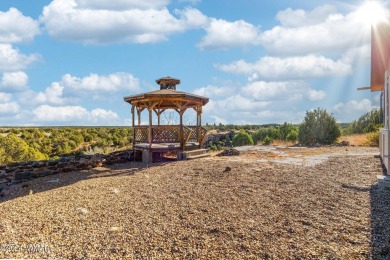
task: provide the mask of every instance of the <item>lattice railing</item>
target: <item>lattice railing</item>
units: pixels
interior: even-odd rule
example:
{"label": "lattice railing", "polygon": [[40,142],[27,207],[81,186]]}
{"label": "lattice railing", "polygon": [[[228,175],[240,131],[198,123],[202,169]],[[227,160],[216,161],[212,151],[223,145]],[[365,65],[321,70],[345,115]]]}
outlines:
{"label": "lattice railing", "polygon": [[207,130],[206,129],[202,127],[198,127],[199,135],[198,134],[199,139],[197,140],[199,140],[199,144],[200,146],[203,145],[204,142],[207,134]]}
{"label": "lattice railing", "polygon": [[185,126],[183,126],[183,133],[184,141],[184,145],[189,142],[190,139],[193,134],[194,134],[194,132],[196,137],[196,132],[190,128]]}
{"label": "lattice railing", "polygon": [[198,139],[198,135],[199,127],[197,126],[188,126],[188,128],[190,128],[192,130],[189,138],[189,142],[196,142],[200,141]]}
{"label": "lattice railing", "polygon": [[180,137],[179,139],[180,133],[180,126],[152,126],[152,143],[179,143],[180,141]]}
{"label": "lattice railing", "polygon": [[[180,143],[180,126],[168,126],[151,126],[152,134],[152,143]],[[205,139],[207,132],[206,128],[195,126],[183,126],[183,140],[184,144],[191,142],[198,142],[201,146]],[[149,126],[134,126],[134,133],[135,137],[134,141],[137,143],[143,142],[144,143],[148,143],[149,133]]]}
{"label": "lattice railing", "polygon": [[134,141],[137,142],[148,142],[148,135],[149,131],[148,130],[148,126],[136,126],[138,127],[134,127],[134,134],[135,136]]}

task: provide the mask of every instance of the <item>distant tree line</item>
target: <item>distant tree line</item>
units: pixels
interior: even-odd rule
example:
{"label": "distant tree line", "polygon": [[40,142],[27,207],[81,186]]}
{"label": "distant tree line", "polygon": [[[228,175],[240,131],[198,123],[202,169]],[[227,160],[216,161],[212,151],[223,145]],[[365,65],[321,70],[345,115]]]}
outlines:
{"label": "distant tree line", "polygon": [[84,154],[105,153],[132,146],[133,132],[132,128],[107,128],[103,127],[89,128],[74,128],[60,127],[56,128],[0,128],[0,164],[21,161],[49,159],[55,159],[64,155],[86,153]]}
{"label": "distant tree line", "polygon": [[335,118],[324,109],[319,108],[309,111],[307,111],[304,120],[301,124],[293,124],[285,122],[284,124],[248,125],[240,126],[216,124],[211,125],[207,123],[206,127],[210,130],[215,130],[218,132],[231,131],[235,131],[236,135],[233,139],[233,146],[257,144],[269,145],[276,140],[293,142],[308,146],[319,145],[327,145],[335,143],[341,135],[362,134],[370,133],[368,136],[368,144],[374,146],[378,146],[379,134],[378,130],[384,125],[380,123],[380,111],[375,109],[363,115],[357,120],[350,123],[344,123],[340,124],[336,122]]}
{"label": "distant tree line", "polygon": [[[23,161],[53,159],[66,155],[75,154],[83,154],[106,153],[131,147],[133,139],[133,129],[128,127],[58,127],[36,128],[0,128],[0,164]],[[282,126],[277,124],[255,125],[214,125],[206,124],[206,129],[221,132],[231,131],[232,135],[232,144],[236,146],[258,144],[268,145],[277,140],[299,143],[303,145],[330,144],[335,143],[340,135],[369,133],[369,145],[378,145],[379,139],[378,129],[382,127],[380,116],[380,111],[375,109],[363,115],[358,119],[349,124],[338,124],[333,116],[323,109],[319,108],[307,112],[303,122],[298,125],[285,122]],[[222,148],[225,144],[218,144]]]}

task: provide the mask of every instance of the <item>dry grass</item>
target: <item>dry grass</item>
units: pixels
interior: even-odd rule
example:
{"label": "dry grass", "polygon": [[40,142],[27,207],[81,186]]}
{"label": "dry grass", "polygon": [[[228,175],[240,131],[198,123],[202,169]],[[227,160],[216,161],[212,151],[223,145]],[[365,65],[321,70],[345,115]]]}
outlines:
{"label": "dry grass", "polygon": [[349,142],[349,145],[358,146],[367,146],[367,142],[368,140],[367,138],[368,134],[353,134],[355,135],[341,136],[338,141],[339,142],[345,141]]}
{"label": "dry grass", "polygon": [[[3,215],[0,221],[0,246],[13,245],[23,246],[40,244],[50,249],[33,252],[26,250],[0,250],[0,258],[49,258],[126,259],[130,258],[229,259],[245,258],[250,259],[325,258],[334,259],[368,259],[372,251],[374,256],[384,256],[389,248],[379,241],[389,241],[386,234],[375,237],[379,242],[371,243],[373,229],[387,225],[381,216],[373,217],[376,212],[383,214],[387,205],[386,194],[372,195],[377,192],[375,175],[382,173],[380,162],[371,155],[353,156],[347,154],[310,167],[285,165],[268,162],[259,162],[255,155],[253,160],[223,157],[214,157],[191,161],[182,161],[157,165],[147,168],[140,164],[130,164],[75,173],[60,174],[54,177],[60,179],[60,183],[47,183],[53,176],[30,181],[27,187],[18,186],[10,198],[3,199],[0,205]],[[33,193],[28,195],[30,189]]]}

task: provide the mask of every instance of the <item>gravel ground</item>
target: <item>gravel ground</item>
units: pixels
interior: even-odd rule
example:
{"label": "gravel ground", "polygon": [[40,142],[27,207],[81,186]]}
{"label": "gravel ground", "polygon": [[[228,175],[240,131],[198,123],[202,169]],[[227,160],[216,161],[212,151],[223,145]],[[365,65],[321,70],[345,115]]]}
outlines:
{"label": "gravel ground", "polygon": [[[337,155],[311,166],[281,163],[271,160],[259,151],[234,157],[214,157],[190,161],[183,161],[145,166],[137,162],[86,171],[55,175],[33,180],[15,188],[10,196],[0,200],[1,217],[0,221],[0,258],[46,258],[131,259],[148,258],[229,259],[246,258],[250,259],[287,258],[295,259],[318,258],[357,259],[390,259],[390,190],[377,187],[376,175],[382,174],[380,160],[372,155],[378,153],[378,149],[357,147],[345,148],[316,148],[281,151],[293,157],[333,153]],[[280,160],[288,157],[283,155]]]}

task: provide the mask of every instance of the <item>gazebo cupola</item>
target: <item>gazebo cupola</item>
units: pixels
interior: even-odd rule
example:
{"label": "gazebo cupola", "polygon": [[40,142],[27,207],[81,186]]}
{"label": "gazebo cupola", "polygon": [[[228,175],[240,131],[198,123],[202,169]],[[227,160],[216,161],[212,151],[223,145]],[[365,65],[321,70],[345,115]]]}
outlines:
{"label": "gazebo cupola", "polygon": [[[184,151],[200,149],[204,141],[207,131],[201,126],[202,116],[202,107],[208,103],[209,99],[204,97],[176,90],[176,85],[180,84],[180,80],[170,77],[164,77],[156,80],[156,83],[161,86],[159,90],[149,92],[123,98],[126,102],[131,104],[132,122],[134,129],[133,148],[136,150],[142,150],[143,162],[151,162],[157,153],[169,151],[175,151],[179,159],[183,158]],[[160,116],[168,109],[173,109],[179,114],[179,125],[161,125]],[[183,115],[189,109],[193,109],[196,113],[196,126],[183,125]],[[149,120],[148,126],[141,125],[141,115],[144,110],[148,110]],[[157,125],[153,125],[153,112],[157,117]]]}
{"label": "gazebo cupola", "polygon": [[168,77],[161,78],[156,80],[156,82],[159,86],[160,84],[160,90],[167,89],[176,90],[176,85],[180,84],[180,80],[173,78],[172,78],[168,76]]}

